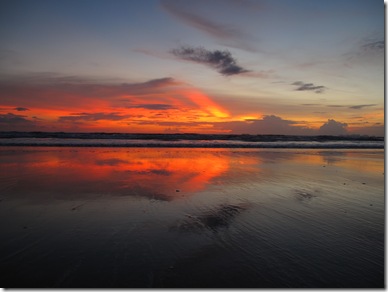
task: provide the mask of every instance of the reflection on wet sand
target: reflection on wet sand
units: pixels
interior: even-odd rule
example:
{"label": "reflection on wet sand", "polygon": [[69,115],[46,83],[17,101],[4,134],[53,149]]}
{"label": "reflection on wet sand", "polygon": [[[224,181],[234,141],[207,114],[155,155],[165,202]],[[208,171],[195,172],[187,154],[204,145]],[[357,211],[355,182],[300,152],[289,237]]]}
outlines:
{"label": "reflection on wet sand", "polygon": [[[168,201],[186,196],[205,189],[207,185],[214,183],[224,184],[257,180],[265,180],[271,177],[273,171],[278,171],[271,168],[262,169],[261,164],[278,164],[282,161],[292,164],[304,165],[337,166],[353,169],[359,169],[383,173],[383,165],[370,154],[371,159],[357,159],[357,152],[349,152],[321,151],[314,153],[302,151],[287,152],[283,151],[245,150],[238,151],[233,150],[201,149],[192,149],[188,151],[176,149],[123,149],[65,148],[27,148],[21,152],[11,147],[4,150],[0,158],[3,170],[6,170],[6,174],[0,173],[0,190],[9,190],[16,198],[27,191],[35,194],[34,200],[54,197],[61,200],[87,198],[91,198],[101,195],[116,196],[143,196],[158,200]],[[244,169],[240,173],[237,169]]]}
{"label": "reflection on wet sand", "polygon": [[322,150],[318,151],[310,151],[306,153],[301,152],[303,157],[299,156],[299,157],[294,156],[292,160],[295,162],[301,162],[303,161],[310,164],[326,165],[343,167],[351,169],[357,169],[361,171],[376,172],[382,172],[383,170],[382,166],[379,160],[379,152],[372,151],[352,150],[343,151],[339,150]]}
{"label": "reflection on wet sand", "polygon": [[80,149],[75,151],[67,149],[41,149],[37,151],[28,151],[21,156],[13,156],[14,160],[6,158],[2,162],[4,169],[7,169],[7,176],[18,177],[18,183],[14,185],[15,194],[32,189],[38,195],[49,194],[50,198],[55,195],[59,199],[73,199],[82,196],[92,196],[98,194],[144,196],[157,200],[171,200],[204,189],[212,179],[221,175],[229,169],[229,157],[212,151],[202,152],[198,150],[190,151],[178,151],[150,149],[120,149],[96,151],[92,149]]}
{"label": "reflection on wet sand", "polygon": [[0,228],[4,240],[0,241],[0,281],[6,287],[43,288],[222,288],[368,288],[384,286],[384,151],[366,150],[332,150],[230,149],[86,148],[2,147],[0,153]]}

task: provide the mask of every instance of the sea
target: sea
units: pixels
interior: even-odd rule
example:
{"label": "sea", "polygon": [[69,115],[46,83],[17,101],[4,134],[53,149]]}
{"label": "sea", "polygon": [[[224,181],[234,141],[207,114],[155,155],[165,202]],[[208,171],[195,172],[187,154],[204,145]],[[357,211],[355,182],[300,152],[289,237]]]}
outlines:
{"label": "sea", "polygon": [[380,149],[384,148],[384,137],[375,137],[355,135],[341,136],[303,136],[281,135],[243,135],[221,134],[135,134],[109,133],[72,133],[56,132],[52,133],[42,132],[0,132],[0,146],[78,146],[113,147],[173,147],[214,148],[320,148]]}

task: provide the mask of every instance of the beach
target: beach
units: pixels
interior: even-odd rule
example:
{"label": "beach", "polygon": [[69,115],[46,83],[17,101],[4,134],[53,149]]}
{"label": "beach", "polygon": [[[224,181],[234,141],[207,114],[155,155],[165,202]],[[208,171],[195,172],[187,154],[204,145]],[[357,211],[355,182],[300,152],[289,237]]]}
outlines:
{"label": "beach", "polygon": [[384,288],[384,149],[281,149],[201,148],[81,147],[1,146],[0,152],[0,226],[2,237],[0,244],[1,269],[0,282],[7,288],[359,288]]}

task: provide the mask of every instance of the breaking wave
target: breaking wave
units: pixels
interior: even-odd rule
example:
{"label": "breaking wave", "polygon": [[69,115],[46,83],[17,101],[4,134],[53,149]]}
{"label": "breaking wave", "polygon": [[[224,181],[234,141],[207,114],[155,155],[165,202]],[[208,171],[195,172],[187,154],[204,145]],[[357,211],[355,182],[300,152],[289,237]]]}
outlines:
{"label": "breaking wave", "polygon": [[345,149],[380,149],[384,148],[384,137],[357,136],[298,136],[276,135],[217,135],[195,134],[120,134],[98,133],[50,133],[36,132],[32,133],[14,132],[4,132],[0,134],[0,146],[77,146],[100,147],[168,147],[191,148],[322,148]]}

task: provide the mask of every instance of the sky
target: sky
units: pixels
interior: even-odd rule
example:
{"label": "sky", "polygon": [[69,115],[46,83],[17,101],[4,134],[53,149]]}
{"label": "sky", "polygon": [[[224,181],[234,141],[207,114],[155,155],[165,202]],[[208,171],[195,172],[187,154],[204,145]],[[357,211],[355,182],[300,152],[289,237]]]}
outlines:
{"label": "sky", "polygon": [[384,2],[375,0],[211,0],[144,0],[140,1],[120,0],[0,0],[0,131],[43,131],[141,133],[189,133],[331,135],[358,134],[363,135],[384,136],[384,61],[385,45]]}

